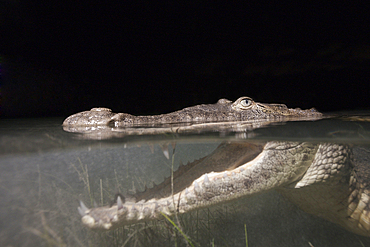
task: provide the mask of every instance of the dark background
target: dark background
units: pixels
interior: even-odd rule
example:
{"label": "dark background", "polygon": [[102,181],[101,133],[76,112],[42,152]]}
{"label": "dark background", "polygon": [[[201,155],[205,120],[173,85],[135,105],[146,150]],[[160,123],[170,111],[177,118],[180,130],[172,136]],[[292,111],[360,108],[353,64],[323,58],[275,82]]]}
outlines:
{"label": "dark background", "polygon": [[241,96],[249,96],[259,102],[274,103],[284,103],[291,107],[309,108],[314,106],[322,111],[369,109],[370,49],[369,4],[360,5],[353,2],[324,1],[317,3],[310,1],[270,1],[266,4],[259,1],[159,1],[45,1],[0,0],[0,26],[1,104],[0,113],[2,117],[22,117],[65,116],[99,106],[109,107],[115,112],[125,112],[133,114],[150,114],[163,113],[202,103],[214,103],[220,98],[236,99]]}

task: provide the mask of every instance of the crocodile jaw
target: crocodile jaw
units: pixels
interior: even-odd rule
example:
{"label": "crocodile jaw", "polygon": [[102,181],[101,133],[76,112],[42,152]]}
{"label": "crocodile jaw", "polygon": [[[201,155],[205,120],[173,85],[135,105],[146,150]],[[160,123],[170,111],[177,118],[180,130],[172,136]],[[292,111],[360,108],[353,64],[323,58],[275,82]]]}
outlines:
{"label": "crocodile jaw", "polygon": [[[154,199],[141,203],[122,203],[121,197],[117,199],[117,204],[111,207],[104,207],[88,209],[81,203],[79,211],[82,216],[82,220],[83,224],[92,229],[101,230],[109,230],[123,225],[127,225],[149,220],[162,218],[164,214],[169,216],[179,213],[185,213],[194,210],[234,200],[241,197],[250,195],[273,189],[302,177],[307,168],[310,164],[316,150],[316,146],[311,144],[288,143],[271,142],[265,146],[264,150],[253,160],[233,170],[224,172],[213,172],[203,175],[194,181],[190,186],[178,193],[171,196],[159,199]],[[285,159],[294,156],[294,159]],[[291,171],[289,173],[285,172],[287,170]]]}

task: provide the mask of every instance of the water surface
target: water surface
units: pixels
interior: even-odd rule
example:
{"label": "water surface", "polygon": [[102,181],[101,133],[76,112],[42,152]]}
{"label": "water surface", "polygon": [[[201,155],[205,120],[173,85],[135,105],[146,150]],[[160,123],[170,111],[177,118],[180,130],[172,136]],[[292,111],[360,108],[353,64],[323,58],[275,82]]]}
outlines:
{"label": "water surface", "polygon": [[[73,133],[63,130],[61,124],[63,119],[41,119],[1,120],[0,125],[0,246],[175,246],[186,246],[186,242],[179,232],[170,224],[164,220],[127,226],[102,234],[96,233],[82,226],[77,208],[81,199],[88,207],[108,205],[118,191],[127,195],[161,182],[182,164],[207,156],[222,142],[264,142],[272,140],[346,143],[351,145],[370,146],[370,124],[368,114],[363,112],[360,117],[353,116],[349,118],[324,119],[317,121],[301,121],[225,129],[215,128],[179,133],[164,132],[157,135],[147,134],[129,135],[122,130],[114,130],[114,134],[110,135],[104,130],[104,135]],[[226,204],[196,211],[181,216],[178,223],[195,246],[246,246],[246,229],[249,246],[320,246],[370,246],[370,239],[353,234],[334,224],[304,212],[274,191]]]}

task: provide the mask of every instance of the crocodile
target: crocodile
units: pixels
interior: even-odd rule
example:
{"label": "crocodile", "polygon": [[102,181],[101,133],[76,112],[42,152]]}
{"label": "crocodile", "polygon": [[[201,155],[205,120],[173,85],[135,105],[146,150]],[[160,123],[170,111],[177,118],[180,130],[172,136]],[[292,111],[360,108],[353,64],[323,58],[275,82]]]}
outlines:
{"label": "crocodile", "polygon": [[166,114],[147,116],[135,116],[125,113],[113,113],[111,109],[102,107],[97,108],[93,108],[89,111],[81,112],[70,116],[63,121],[63,126],[68,127],[91,126],[110,126],[114,127],[143,126],[162,126],[165,124],[202,123],[219,122],[242,121],[265,120],[275,120],[306,119],[314,119],[321,118],[323,115],[314,108],[303,110],[299,108],[292,109],[283,104],[273,104],[259,103],[248,97],[241,97],[234,102],[226,99],[221,99],[215,104],[204,104],[185,108],[181,110]]}
{"label": "crocodile", "polygon": [[[265,143],[229,142],[223,143],[211,154],[188,165],[190,172],[178,171],[173,174],[173,188],[168,178],[161,184],[136,195],[136,201],[127,201],[123,195],[117,195],[113,204],[89,209],[81,200],[78,210],[82,217],[82,223],[90,229],[99,230],[110,230],[118,227],[161,218],[165,215],[170,216],[239,199],[272,190],[276,190],[307,212],[340,225],[346,229],[360,235],[370,237],[370,215],[369,188],[370,171],[367,167],[370,155],[369,149],[360,146],[337,143],[323,143],[276,141],[270,141]],[[251,98],[242,97],[234,102],[224,99],[219,100],[216,104],[191,107],[172,113],[153,116],[134,116],[122,113],[116,114],[105,108],[97,108],[73,115],[64,121],[63,126],[106,126],[123,127],[137,125],[150,126],[177,123],[244,121],[264,120],[268,122],[273,121],[285,121],[307,119],[319,119],[324,116],[314,109],[305,110],[288,108],[284,105],[255,103]]]}

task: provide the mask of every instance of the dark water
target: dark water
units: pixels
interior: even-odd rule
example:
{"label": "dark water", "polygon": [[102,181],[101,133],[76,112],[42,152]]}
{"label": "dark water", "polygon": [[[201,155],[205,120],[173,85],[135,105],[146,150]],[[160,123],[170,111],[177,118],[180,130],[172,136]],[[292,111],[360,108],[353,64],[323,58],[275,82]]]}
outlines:
{"label": "dark water", "polygon": [[[223,141],[246,141],[250,142],[275,140],[347,143],[366,147],[370,147],[370,122],[365,112],[361,117],[326,119],[318,121],[294,122],[274,124],[267,126],[262,125],[244,128],[218,131],[213,128],[184,134],[164,133],[157,135],[128,135],[118,131],[120,135],[87,135],[65,132],[61,125],[63,119],[43,119],[1,120],[0,128],[0,246],[186,246],[186,241],[174,227],[164,220],[128,226],[102,234],[96,233],[82,226],[77,209],[80,199],[90,208],[95,203],[100,206],[109,204],[118,191],[127,194],[158,184],[171,174],[171,166],[177,169],[179,165],[207,156]],[[273,191],[223,205],[197,211],[181,216],[178,223],[195,246],[246,246],[246,232],[249,246],[370,246],[370,238],[359,236],[323,219],[307,214],[275,192]],[[164,154],[163,150],[168,150],[168,158]]]}

